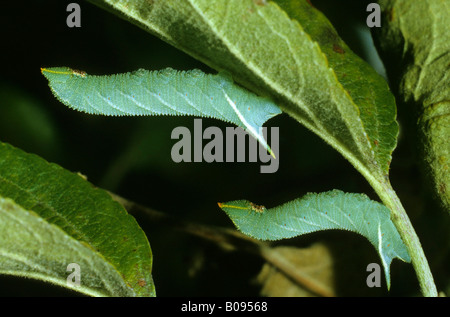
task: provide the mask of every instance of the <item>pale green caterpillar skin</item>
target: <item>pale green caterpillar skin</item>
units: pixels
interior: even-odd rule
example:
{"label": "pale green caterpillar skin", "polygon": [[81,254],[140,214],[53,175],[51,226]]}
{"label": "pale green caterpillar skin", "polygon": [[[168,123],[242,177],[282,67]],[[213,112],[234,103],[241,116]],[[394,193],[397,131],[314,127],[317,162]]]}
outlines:
{"label": "pale green caterpillar skin", "polygon": [[245,200],[234,201],[223,203],[219,203],[219,207],[226,212],[237,228],[245,234],[260,240],[277,240],[290,238],[309,233],[324,230],[338,229],[352,231],[366,237],[377,250],[382,260],[389,288],[389,266],[394,258],[398,258],[406,262],[410,262],[411,258],[398,232],[390,218],[390,210],[382,204],[371,200],[365,195],[349,193],[334,190],[332,191],[318,194],[310,193],[301,198],[297,199],[276,207],[267,209],[263,206],[257,205]]}
{"label": "pale green caterpillar skin", "polygon": [[71,69],[67,67],[41,68],[42,73],[49,81],[49,85],[56,98],[69,107],[87,113],[114,116],[185,115],[214,118],[232,123],[246,130],[257,139],[273,155],[262,134],[262,125],[269,119],[281,113],[280,108],[270,100],[259,96],[235,84],[228,73],[221,72],[215,75],[206,74],[200,70],[178,71],[169,68],[159,71],[149,71],[141,69],[130,73],[102,76],[93,76],[81,71]]}

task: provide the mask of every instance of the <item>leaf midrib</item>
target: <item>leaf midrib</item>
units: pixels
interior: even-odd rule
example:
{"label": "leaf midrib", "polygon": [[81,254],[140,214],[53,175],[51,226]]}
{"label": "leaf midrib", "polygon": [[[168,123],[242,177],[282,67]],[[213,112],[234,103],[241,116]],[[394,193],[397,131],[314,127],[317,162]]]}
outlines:
{"label": "leaf midrib", "polygon": [[[58,276],[56,277],[52,275],[53,270],[48,270],[33,259],[27,257],[20,253],[15,252],[13,253],[8,251],[0,246],[1,255],[14,261],[19,261],[30,267],[39,267],[39,272],[27,271],[3,271],[9,274],[20,276],[31,277],[48,282],[52,282],[63,287],[67,287],[66,281],[67,280]],[[73,243],[78,244],[92,252],[92,256],[102,259],[106,265],[110,266],[116,274],[120,277],[123,284],[132,289],[131,286],[114,264],[105,258],[102,254],[91,248],[91,244],[86,243],[82,243],[69,234],[63,229],[55,224],[50,222],[39,214],[33,211],[30,212],[37,217],[44,220],[46,224],[61,232],[63,234],[68,236]],[[104,284],[108,292],[108,293],[99,292],[96,288],[82,286],[73,290],[92,296],[114,296],[114,287],[108,279],[104,279],[101,274],[98,275]],[[22,209],[29,212],[28,209],[18,204],[10,198],[8,199],[13,202]],[[17,221],[21,221],[19,219],[10,214],[5,215],[12,217]],[[8,182],[12,185],[16,187],[20,190],[21,188],[14,183]],[[75,251],[79,253],[79,249],[70,247]],[[35,197],[26,191],[23,191],[32,197]],[[0,180],[4,180],[4,178],[0,174]],[[48,208],[53,211],[53,206]],[[91,269],[95,272],[95,267]],[[40,202],[40,200],[35,200],[36,202]],[[63,216],[59,218],[65,219]]]}
{"label": "leaf midrib", "polygon": [[[101,255],[93,246],[90,239],[86,235],[86,234],[78,230],[76,226],[66,217],[62,214],[58,213],[54,207],[40,200],[37,195],[35,195],[19,186],[18,184],[6,179],[0,174],[0,180],[9,184],[17,188],[20,192],[25,194],[32,198],[33,203],[41,205],[52,213],[52,216],[46,218],[37,213],[36,214],[43,219],[48,223],[56,226],[66,233],[69,236],[73,239],[77,240],[86,241],[85,247],[86,245],[93,253]],[[52,218],[62,219],[67,226],[74,232],[79,235],[80,239],[75,239],[74,235],[70,234],[64,229],[60,226],[53,223],[48,220]],[[114,263],[102,256],[110,265],[114,267],[118,274],[122,276],[122,275]],[[123,281],[128,284],[125,280]]]}
{"label": "leaf midrib", "polygon": [[[370,160],[363,162],[359,159],[344,145],[337,139],[333,137],[327,128],[311,112],[300,99],[296,98],[291,92],[285,89],[265,75],[263,71],[250,61],[246,61],[236,48],[209,20],[195,4],[192,0],[188,0],[191,6],[214,33],[214,35],[218,38],[234,57],[242,62],[252,73],[255,76],[262,80],[266,86],[271,88],[275,92],[291,103],[296,105],[307,113],[309,117],[315,124],[314,126],[297,116],[293,116],[309,129],[318,135],[337,150],[353,164],[363,175],[372,174],[379,174],[371,168]],[[334,69],[329,68],[333,75],[336,83],[346,94],[359,116],[359,109],[351,97],[339,81]],[[305,31],[305,35],[309,37],[319,51],[328,65],[328,59],[321,49],[317,42],[312,40]],[[365,152],[358,141],[353,139],[363,157]],[[375,159],[374,152],[368,138],[366,146],[371,150],[372,158]],[[347,127],[348,128],[348,120],[341,116]],[[296,54],[293,54],[296,64],[299,62]],[[289,110],[281,106],[285,112],[292,115]],[[291,41],[284,39],[289,47]],[[354,138],[353,129],[349,129],[348,129]],[[361,125],[364,131],[366,131],[361,120]],[[303,30],[298,22],[296,26]],[[336,105],[339,110],[339,105],[337,102]],[[269,24],[267,25],[273,30]],[[359,161],[359,164],[354,163]],[[362,171],[363,167],[365,171]],[[266,19],[262,16],[265,21]]]}

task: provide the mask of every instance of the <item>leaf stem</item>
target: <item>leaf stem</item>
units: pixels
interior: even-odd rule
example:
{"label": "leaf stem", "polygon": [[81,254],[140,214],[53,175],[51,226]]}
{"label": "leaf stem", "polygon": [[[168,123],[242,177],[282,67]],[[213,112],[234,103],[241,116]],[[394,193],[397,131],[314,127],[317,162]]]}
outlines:
{"label": "leaf stem", "polygon": [[430,268],[419,239],[405,210],[396,193],[393,189],[388,178],[382,183],[372,184],[374,188],[383,202],[391,211],[391,218],[407,248],[411,257],[411,261],[417,276],[423,296],[430,297],[434,297],[438,296],[437,290],[434,281]]}

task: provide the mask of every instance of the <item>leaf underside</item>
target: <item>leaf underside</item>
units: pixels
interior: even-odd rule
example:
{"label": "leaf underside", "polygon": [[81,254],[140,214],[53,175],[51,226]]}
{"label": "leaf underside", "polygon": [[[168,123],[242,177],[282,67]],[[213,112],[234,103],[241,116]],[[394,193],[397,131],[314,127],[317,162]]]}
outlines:
{"label": "leaf underside", "polygon": [[379,1],[383,12],[383,27],[375,33],[378,37],[381,56],[388,66],[388,71],[392,83],[396,84],[401,96],[408,107],[412,107],[417,115],[417,128],[421,139],[423,154],[423,161],[428,173],[431,177],[437,196],[446,210],[450,213],[450,73],[450,35],[448,21],[450,14],[450,2],[437,0],[421,1],[390,0]]}
{"label": "leaf underside", "polygon": [[398,258],[406,262],[411,261],[408,251],[390,218],[390,212],[383,204],[370,200],[366,195],[346,193],[335,190],[330,192],[316,194],[310,193],[301,198],[270,209],[257,205],[245,200],[234,201],[223,203],[219,203],[219,207],[226,212],[237,228],[245,234],[260,240],[275,240],[291,238],[308,233],[324,230],[337,229],[352,231],[366,237],[379,253],[385,272],[388,290],[390,286],[390,279],[389,268],[393,259]]}
{"label": "leaf underside", "polygon": [[[91,295],[118,296],[126,295],[147,296],[155,296],[155,291],[151,274],[152,264],[152,253],[146,236],[133,217],[105,191],[94,187],[79,175],[70,172],[35,155],[28,154],[5,143],[0,143],[0,197],[8,200],[3,200],[1,229],[0,256],[6,261],[0,261],[0,272],[43,279],[65,286],[63,282],[69,274],[65,270],[69,263],[78,263],[81,269],[82,288],[77,290]],[[14,226],[14,230],[7,225]]]}
{"label": "leaf underside", "polygon": [[[25,210],[11,200],[0,197],[0,274],[6,274],[37,279],[53,283],[60,286],[65,287],[93,296],[135,296],[135,292],[125,282],[116,269],[99,254],[87,246],[68,235],[58,227],[47,222],[34,212]],[[67,266],[72,263],[76,263],[80,268],[80,286],[67,283],[67,278],[71,272],[67,272]]]}
{"label": "leaf underside", "polygon": [[395,102],[384,79],[352,52],[343,42],[327,19],[306,0],[287,1],[216,0],[212,6],[210,0],[170,0],[164,1],[90,0],[94,3],[116,13],[216,69],[229,71],[237,82],[262,95],[268,95],[286,112],[317,134],[342,154],[371,182],[375,179],[380,183],[388,173],[392,152],[396,145],[398,130]]}

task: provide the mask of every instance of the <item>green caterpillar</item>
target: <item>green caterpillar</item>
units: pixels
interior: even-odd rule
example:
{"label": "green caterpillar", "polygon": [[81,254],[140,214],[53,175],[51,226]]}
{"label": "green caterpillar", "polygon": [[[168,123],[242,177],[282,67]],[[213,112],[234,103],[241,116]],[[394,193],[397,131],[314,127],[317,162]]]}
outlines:
{"label": "green caterpillar", "polygon": [[269,119],[281,113],[280,108],[269,99],[261,97],[235,84],[228,73],[222,72],[215,75],[206,74],[200,70],[178,71],[169,68],[159,71],[149,71],[141,69],[130,73],[118,74],[106,76],[92,76],[83,71],[75,70],[67,67],[41,68],[42,73],[49,81],[49,85],[56,98],[69,107],[86,113],[113,116],[179,115],[184,115],[214,118],[232,123],[245,129],[261,143],[274,156],[265,140],[261,129],[263,124]]}
{"label": "green caterpillar", "polygon": [[390,212],[388,208],[377,202],[370,200],[366,195],[347,193],[337,190],[332,191],[318,194],[312,193],[308,194],[303,197],[273,208],[268,209],[263,206],[257,205],[245,200],[234,201],[218,204],[221,209],[225,211],[237,228],[245,234],[260,240],[277,240],[290,238],[309,233],[323,230],[338,229],[352,231],[365,236],[377,250],[381,258],[385,271],[388,289],[390,284],[389,269],[391,261],[396,257],[406,262],[410,262],[410,256],[398,232],[390,218]]}

